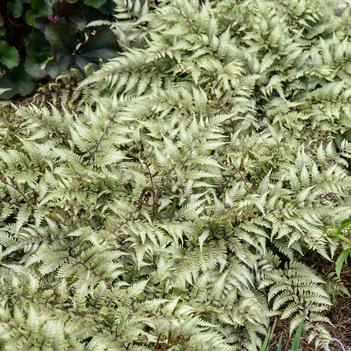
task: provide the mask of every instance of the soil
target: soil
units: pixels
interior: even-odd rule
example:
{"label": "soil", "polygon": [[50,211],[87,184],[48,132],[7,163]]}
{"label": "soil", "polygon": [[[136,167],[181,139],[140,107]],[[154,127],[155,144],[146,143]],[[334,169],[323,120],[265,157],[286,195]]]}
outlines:
{"label": "soil", "polygon": [[[342,296],[333,301],[333,305],[329,315],[329,317],[333,325],[333,326],[329,328],[330,334],[335,338],[339,339],[342,343],[347,351],[351,350],[351,296]],[[345,266],[342,273],[342,279],[344,283],[351,295],[351,264]],[[336,345],[330,351],[338,350],[339,351],[344,349]]]}
{"label": "soil", "polygon": [[[351,297],[341,297],[335,301],[329,317],[333,325],[334,326],[329,328],[330,334],[335,338],[339,339],[344,346],[346,351],[351,349]],[[342,350],[342,348],[334,343],[336,345],[330,351]],[[351,273],[351,267],[350,270]]]}

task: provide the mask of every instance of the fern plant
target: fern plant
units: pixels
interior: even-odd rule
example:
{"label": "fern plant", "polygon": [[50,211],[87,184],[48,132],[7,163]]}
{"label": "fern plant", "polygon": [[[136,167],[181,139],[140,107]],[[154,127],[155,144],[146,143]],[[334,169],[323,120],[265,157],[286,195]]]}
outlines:
{"label": "fern plant", "polygon": [[142,17],[146,45],[142,48],[129,48],[125,54],[109,62],[79,85],[83,95],[75,106],[24,106],[0,120],[1,149],[0,154],[0,287],[3,298],[0,307],[1,349],[94,350],[260,350],[273,317],[289,319],[292,334],[302,320],[310,342],[321,345],[328,337],[326,312],[330,306],[330,296],[342,287],[335,276],[323,277],[303,261],[311,252],[331,260],[339,244],[338,239],[327,235],[325,229],[351,216],[349,163],[351,148],[347,135],[351,122],[348,102],[351,95],[349,65],[350,47],[347,18],[335,16],[333,7],[321,0],[308,1],[230,0],[215,1],[161,0],[156,9]]}

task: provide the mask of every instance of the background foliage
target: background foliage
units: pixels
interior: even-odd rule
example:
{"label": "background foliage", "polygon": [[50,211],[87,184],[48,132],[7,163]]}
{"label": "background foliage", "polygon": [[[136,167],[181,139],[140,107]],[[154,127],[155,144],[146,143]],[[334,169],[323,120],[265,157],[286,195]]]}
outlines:
{"label": "background foliage", "polygon": [[0,2],[0,66],[1,72],[0,87],[12,89],[1,97],[6,98],[19,94],[23,96],[32,92],[36,85],[36,81],[46,77],[55,78],[59,75],[69,72],[70,68],[74,67],[84,71],[87,64],[97,64],[101,61],[114,57],[119,49],[116,39],[108,27],[92,28],[87,28],[88,23],[95,20],[112,19],[116,4],[111,0],[72,0],[68,1],[54,0],[13,0]]}
{"label": "background foliage", "polygon": [[[348,134],[351,126],[350,104],[351,86],[350,67],[351,45],[347,13],[336,18],[333,7],[321,0],[230,0],[212,1],[164,0],[150,13],[126,24],[131,36],[117,36],[127,49],[125,53],[110,61],[82,82],[72,104],[67,94],[62,106],[44,105],[22,107],[0,119],[1,148],[0,153],[0,292],[0,344],[3,350],[176,350],[193,351],[260,350],[273,318],[289,320],[291,336],[304,320],[304,334],[319,347],[329,338],[327,313],[333,295],[347,292],[335,274],[323,276],[305,258],[311,255],[331,261],[340,247],[339,237],[329,235],[327,229],[350,217],[350,169],[351,147]],[[139,33],[145,37],[142,47],[132,47],[128,38],[137,38]],[[119,20],[110,26],[115,33],[125,33]],[[115,16],[126,16],[122,10]]]}

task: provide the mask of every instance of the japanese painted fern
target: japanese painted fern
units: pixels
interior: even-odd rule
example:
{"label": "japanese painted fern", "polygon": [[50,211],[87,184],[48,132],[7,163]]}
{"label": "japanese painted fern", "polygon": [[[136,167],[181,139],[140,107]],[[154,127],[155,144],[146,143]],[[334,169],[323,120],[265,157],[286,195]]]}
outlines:
{"label": "japanese painted fern", "polygon": [[147,46],[142,49],[133,49],[106,64],[81,84],[85,99],[76,110],[47,106],[22,108],[0,120],[1,149],[0,154],[0,286],[2,298],[0,306],[0,344],[2,350],[127,350],[131,351],[162,350],[259,350],[273,316],[291,319],[291,331],[303,320],[311,341],[320,342],[327,337],[325,313],[329,307],[334,284],[304,263],[304,257],[313,253],[331,259],[339,243],[326,235],[326,228],[351,215],[349,161],[351,148],[346,134],[351,125],[350,105],[351,87],[351,44],[345,18],[334,18],[333,8],[321,0],[229,0],[215,1],[175,0],[159,1],[158,8],[141,19],[147,23]]}

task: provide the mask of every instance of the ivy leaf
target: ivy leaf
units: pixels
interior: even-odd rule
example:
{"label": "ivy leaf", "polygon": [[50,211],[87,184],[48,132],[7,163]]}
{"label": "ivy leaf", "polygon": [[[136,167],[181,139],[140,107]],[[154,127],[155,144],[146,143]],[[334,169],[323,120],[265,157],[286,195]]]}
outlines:
{"label": "ivy leaf", "polygon": [[16,67],[19,63],[19,55],[17,49],[11,46],[6,42],[4,41],[0,41],[0,61],[6,68],[10,69]]}

